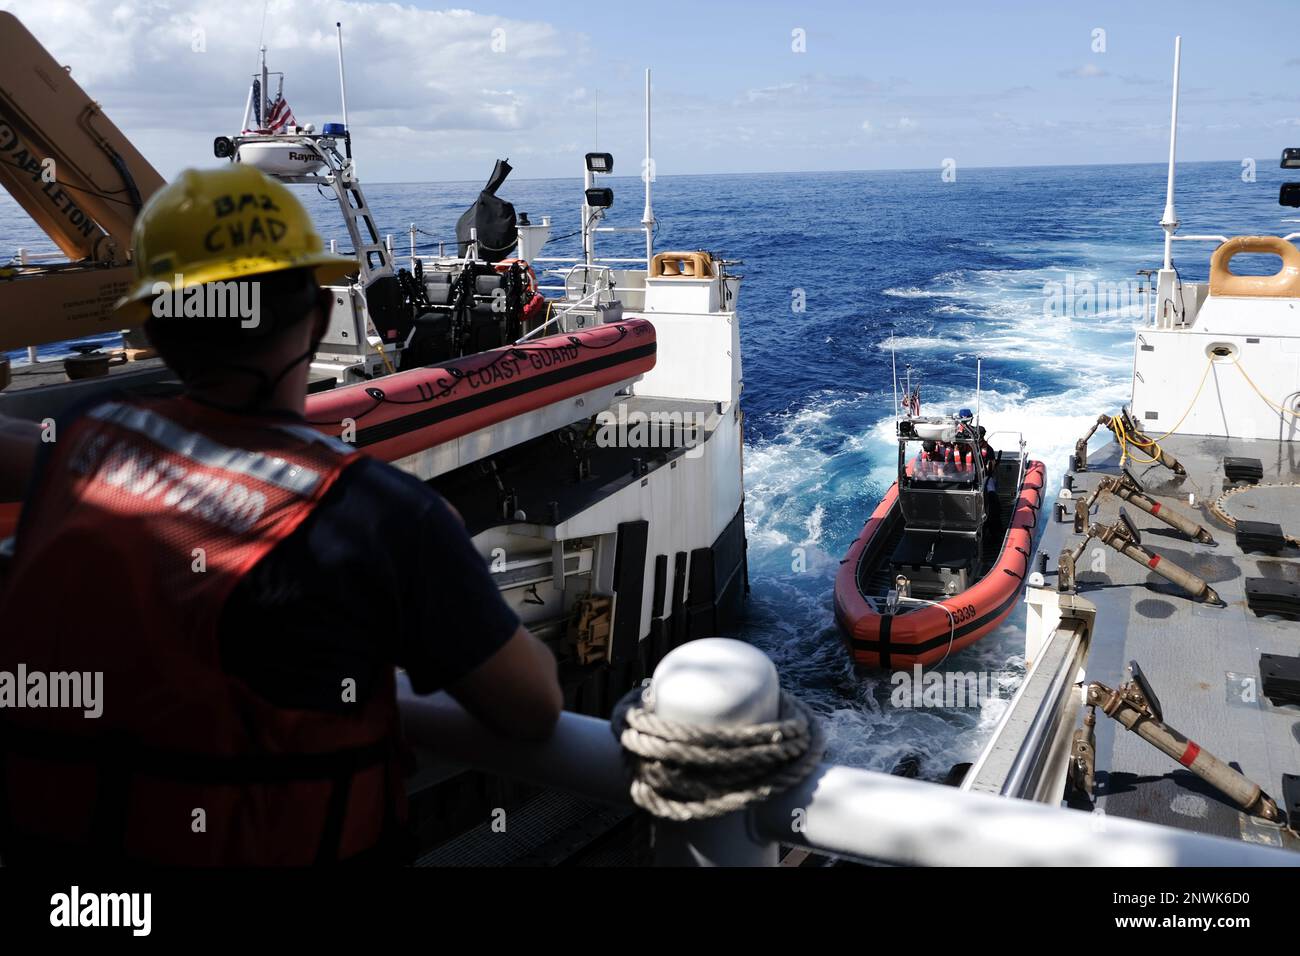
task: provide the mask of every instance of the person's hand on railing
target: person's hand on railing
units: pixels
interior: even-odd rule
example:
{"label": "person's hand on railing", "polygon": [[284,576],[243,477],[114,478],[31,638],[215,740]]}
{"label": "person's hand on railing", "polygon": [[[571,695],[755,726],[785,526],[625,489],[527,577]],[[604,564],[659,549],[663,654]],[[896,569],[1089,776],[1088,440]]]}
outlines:
{"label": "person's hand on railing", "polygon": [[551,650],[521,625],[511,639],[481,665],[448,688],[448,692],[471,714],[500,734],[514,739],[540,741],[550,736],[563,708],[563,695],[559,684],[556,660]]}

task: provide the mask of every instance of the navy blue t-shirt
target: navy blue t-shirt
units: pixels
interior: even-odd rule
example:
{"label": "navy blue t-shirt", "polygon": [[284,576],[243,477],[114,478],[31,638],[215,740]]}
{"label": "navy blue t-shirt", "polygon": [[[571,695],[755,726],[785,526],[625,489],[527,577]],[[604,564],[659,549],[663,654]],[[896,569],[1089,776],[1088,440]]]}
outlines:
{"label": "navy blue t-shirt", "polygon": [[[460,519],[438,493],[414,477],[380,461],[363,457],[348,467],[302,524],[250,570],[228,598],[218,626],[223,666],[276,706],[346,711],[343,680],[354,679],[358,702],[394,667],[405,668],[416,693],[431,693],[454,683],[495,654],[519,627],[518,617],[504,601]],[[113,392],[77,404],[58,417],[60,431],[95,404],[128,396]],[[40,485],[51,447],[42,444],[32,481],[33,490]],[[303,423],[297,416],[271,413],[262,416],[266,422]],[[17,546],[22,548],[22,517]]]}
{"label": "navy blue t-shirt", "polygon": [[370,458],[350,465],[304,523],[260,561],[230,595],[219,626],[224,667],[279,706],[343,710],[342,681],[352,677],[362,701],[386,668],[404,667],[416,692],[430,693],[456,682],[497,652],[520,626],[518,618],[505,602],[458,516],[436,492],[409,474]]}

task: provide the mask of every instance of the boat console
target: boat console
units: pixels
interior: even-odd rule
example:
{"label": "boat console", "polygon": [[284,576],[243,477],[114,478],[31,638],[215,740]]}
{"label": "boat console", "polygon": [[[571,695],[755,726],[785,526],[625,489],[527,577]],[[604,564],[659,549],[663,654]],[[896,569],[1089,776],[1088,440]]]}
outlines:
{"label": "boat console", "polygon": [[986,466],[973,426],[955,416],[906,419],[898,422],[898,499],[905,529],[890,558],[890,570],[907,579],[909,594],[947,596],[963,592],[977,576],[988,507],[986,496]]}

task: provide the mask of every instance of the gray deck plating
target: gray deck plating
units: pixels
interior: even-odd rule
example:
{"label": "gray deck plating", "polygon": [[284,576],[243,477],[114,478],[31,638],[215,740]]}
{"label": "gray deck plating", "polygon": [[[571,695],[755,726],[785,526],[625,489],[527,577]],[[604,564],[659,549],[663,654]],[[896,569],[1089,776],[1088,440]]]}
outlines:
{"label": "gray deck plating", "polygon": [[[1300,551],[1288,548],[1278,556],[1241,552],[1231,531],[1210,515],[1210,507],[1230,484],[1223,475],[1223,456],[1257,457],[1263,464],[1263,484],[1300,481],[1300,449],[1293,443],[1179,436],[1162,442],[1188,469],[1183,479],[1158,465],[1129,464],[1129,470],[1161,504],[1194,517],[1213,532],[1218,546],[1196,545],[1130,504],[1125,510],[1142,532],[1144,546],[1209,581],[1227,604],[1222,608],[1200,605],[1144,567],[1093,541],[1078,564],[1078,591],[1098,607],[1086,677],[1114,686],[1125,681],[1128,661],[1137,659],[1160,697],[1166,721],[1279,798],[1283,773],[1300,773],[1300,706],[1276,707],[1262,696],[1258,664],[1260,653],[1300,654],[1300,623],[1258,617],[1245,605],[1244,580],[1248,577],[1300,578]],[[1280,828],[1250,818],[1184,768],[1100,713],[1096,732],[1097,807],[1104,812],[1239,839],[1300,848],[1300,842]],[[1090,493],[1100,475],[1118,473],[1119,448],[1113,443],[1089,461],[1089,471],[1075,476],[1075,495]],[[1057,523],[1052,515],[1039,547],[1050,555],[1053,569],[1061,549],[1078,544],[1071,523]],[[1290,525],[1295,515],[1269,513],[1282,496],[1262,497],[1250,518]],[[1121,502],[1107,495],[1100,500],[1093,520],[1108,524],[1116,519]]]}

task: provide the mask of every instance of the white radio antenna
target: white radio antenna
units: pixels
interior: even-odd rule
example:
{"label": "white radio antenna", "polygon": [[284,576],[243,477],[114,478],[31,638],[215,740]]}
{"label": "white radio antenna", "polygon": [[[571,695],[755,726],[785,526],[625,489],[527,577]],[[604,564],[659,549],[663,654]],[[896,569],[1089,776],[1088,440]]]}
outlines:
{"label": "white radio antenna", "polygon": [[348,122],[348,115],[346,97],[346,89],[343,54],[343,44],[341,22],[336,22],[339,74],[342,115],[344,129],[349,138],[349,151],[350,149],[350,126]]}
{"label": "white radio antenna", "polygon": [[981,400],[981,385],[982,359],[977,357],[976,403],[975,420],[974,422],[977,430],[980,422]]}
{"label": "white radio antenna", "polygon": [[891,335],[890,343],[891,347],[891,362],[893,373],[894,403],[893,416],[897,430],[900,406],[898,390],[898,382],[896,362],[896,354],[893,336]]}
{"label": "white radio antenna", "polygon": [[642,175],[644,181],[645,203],[642,224],[646,232],[646,253],[647,269],[650,268],[653,257],[653,249],[655,220],[652,204],[653,161],[651,151],[651,71],[648,67],[645,72],[645,154]]}
{"label": "white radio antenna", "polygon": [[260,92],[258,108],[260,112],[259,119],[259,128],[268,129],[270,104],[269,93],[269,76],[266,63],[266,46],[260,46]]}
{"label": "white radio antenna", "polygon": [[1160,224],[1165,233],[1163,269],[1168,270],[1172,268],[1172,247],[1173,235],[1179,224],[1175,210],[1174,196],[1175,192],[1175,164],[1179,93],[1181,42],[1181,36],[1176,36],[1175,41],[1168,167],[1166,201],[1164,212]]}

